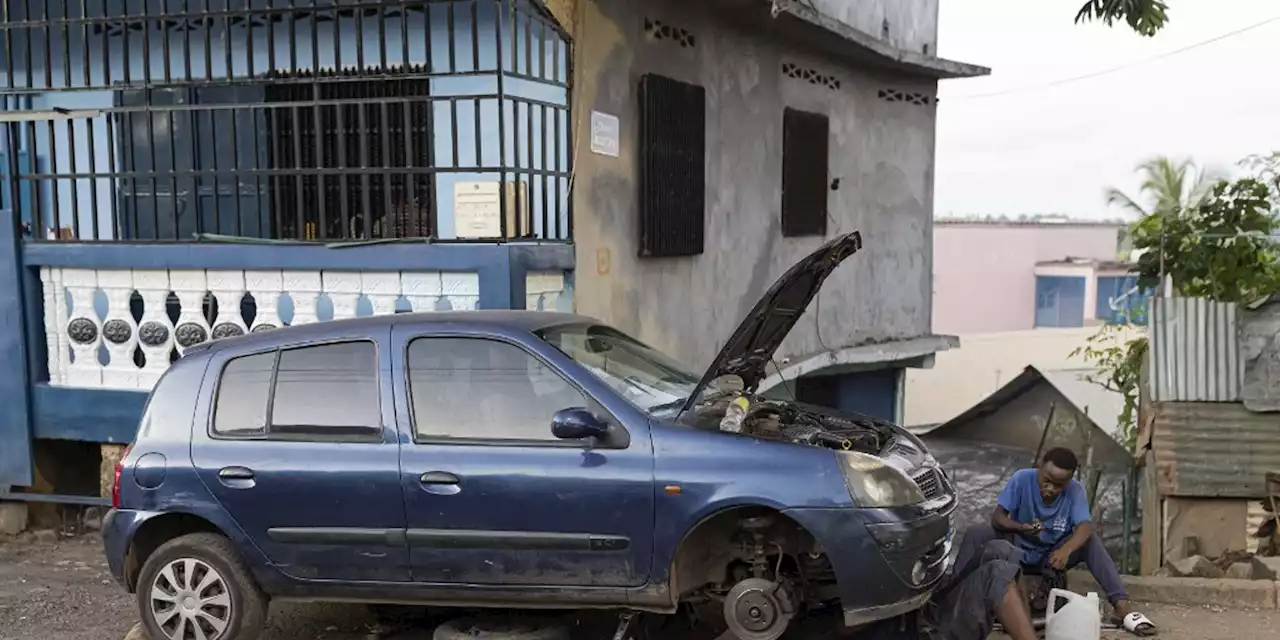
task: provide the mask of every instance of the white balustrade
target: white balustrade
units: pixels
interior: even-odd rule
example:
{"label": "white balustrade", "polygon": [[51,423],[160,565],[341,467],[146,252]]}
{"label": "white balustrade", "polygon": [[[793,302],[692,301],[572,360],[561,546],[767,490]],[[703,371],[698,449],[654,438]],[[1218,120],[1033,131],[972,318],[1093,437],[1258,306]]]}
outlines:
{"label": "white balustrade", "polygon": [[[41,273],[50,384],[62,386],[151,389],[174,357],[202,342],[294,325],[318,322],[321,297],[329,299],[335,320],[358,316],[360,297],[368,298],[373,315],[394,314],[402,296],[412,310],[428,312],[442,308],[469,310],[477,308],[479,300],[479,276],[472,272],[434,272],[126,269],[100,270],[46,267]],[[246,318],[241,306],[247,294],[252,297],[256,311],[252,318]],[[168,302],[171,294],[178,299],[177,322],[170,321]],[[134,294],[141,299],[141,314],[135,319]],[[292,314],[287,323],[281,310],[292,306]]]}
{"label": "white balustrade", "polygon": [[556,311],[562,309],[562,297],[566,295],[565,276],[563,272],[529,272],[526,276],[526,309],[536,311]]}

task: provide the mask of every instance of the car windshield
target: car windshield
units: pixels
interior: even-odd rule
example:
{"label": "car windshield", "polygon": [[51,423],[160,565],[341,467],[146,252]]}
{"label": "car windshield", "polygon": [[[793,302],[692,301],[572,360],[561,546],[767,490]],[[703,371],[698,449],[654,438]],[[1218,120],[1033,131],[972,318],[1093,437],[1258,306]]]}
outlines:
{"label": "car windshield", "polygon": [[694,390],[700,377],[691,373],[682,365],[663,353],[609,326],[580,324],[553,327],[538,331],[537,335],[589,370],[634,404],[652,414],[667,415],[677,412]]}

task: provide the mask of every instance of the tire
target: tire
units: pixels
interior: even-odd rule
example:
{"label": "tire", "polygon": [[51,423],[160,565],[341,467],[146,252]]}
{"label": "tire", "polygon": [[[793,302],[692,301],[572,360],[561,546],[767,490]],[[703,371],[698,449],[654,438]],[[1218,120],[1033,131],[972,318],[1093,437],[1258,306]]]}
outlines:
{"label": "tire", "polygon": [[[176,538],[162,545],[148,558],[139,575],[136,597],[142,623],[153,640],[180,640],[194,635],[188,625],[194,622],[201,624],[209,640],[256,640],[264,630],[268,604],[266,596],[253,580],[231,541],[223,536],[211,533],[193,533]],[[157,592],[172,598],[152,597]],[[196,598],[201,596],[205,599],[203,604]]]}
{"label": "tire", "polygon": [[461,618],[449,621],[437,627],[433,635],[433,640],[570,640],[570,625],[561,619],[533,617],[494,616]]}

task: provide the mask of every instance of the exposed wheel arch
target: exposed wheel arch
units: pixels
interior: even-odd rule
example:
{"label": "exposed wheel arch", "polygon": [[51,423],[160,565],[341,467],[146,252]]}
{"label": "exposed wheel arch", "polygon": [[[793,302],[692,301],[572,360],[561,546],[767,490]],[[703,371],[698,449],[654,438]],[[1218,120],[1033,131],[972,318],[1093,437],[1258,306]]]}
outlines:
{"label": "exposed wheel arch", "polygon": [[734,545],[734,537],[739,534],[741,524],[745,519],[767,517],[773,520],[772,532],[787,553],[819,550],[817,539],[799,523],[775,507],[753,504],[723,507],[702,518],[684,534],[673,555],[670,567],[671,597],[676,604],[687,594],[707,584],[724,578],[724,570],[731,562],[742,557],[743,547]]}
{"label": "exposed wheel arch", "polygon": [[130,593],[134,592],[141,569],[148,559],[160,546],[173,539],[192,533],[214,533],[229,538],[226,533],[207,519],[192,514],[175,512],[161,514],[151,518],[139,525],[131,540],[125,557],[124,568],[125,585]]}

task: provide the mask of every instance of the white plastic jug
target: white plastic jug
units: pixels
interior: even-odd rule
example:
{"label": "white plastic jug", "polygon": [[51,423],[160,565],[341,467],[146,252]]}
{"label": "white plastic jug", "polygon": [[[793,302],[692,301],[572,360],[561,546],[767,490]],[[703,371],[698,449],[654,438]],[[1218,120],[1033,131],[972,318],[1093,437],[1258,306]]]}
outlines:
{"label": "white plastic jug", "polygon": [[[1050,591],[1046,621],[1046,640],[1099,640],[1101,633],[1101,612],[1099,599],[1096,593],[1090,592],[1086,597],[1067,590],[1053,589]],[[1058,606],[1061,599],[1067,601],[1060,607]]]}

